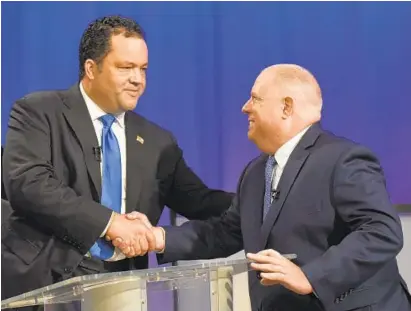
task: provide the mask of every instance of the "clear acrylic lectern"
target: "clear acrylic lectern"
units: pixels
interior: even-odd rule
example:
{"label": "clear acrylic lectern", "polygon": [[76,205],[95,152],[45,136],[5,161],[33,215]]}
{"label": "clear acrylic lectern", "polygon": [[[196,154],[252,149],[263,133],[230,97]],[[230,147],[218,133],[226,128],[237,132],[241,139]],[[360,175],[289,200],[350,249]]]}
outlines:
{"label": "clear acrylic lectern", "polygon": [[[58,310],[62,304],[71,304],[75,310],[82,311],[192,311],[181,308],[175,300],[179,291],[194,291],[193,300],[199,292],[208,298],[200,301],[209,301],[208,305],[202,303],[196,307],[196,311],[229,311],[250,309],[243,305],[239,307],[235,307],[235,296],[241,297],[248,289],[241,288],[237,289],[233,281],[235,275],[242,274],[250,269],[247,259],[239,260],[226,260],[207,262],[199,264],[129,271],[124,272],[89,275],[70,279],[5,300],[1,302],[1,309],[16,308],[37,305],[44,305],[45,310]],[[240,287],[248,286],[243,281]]]}

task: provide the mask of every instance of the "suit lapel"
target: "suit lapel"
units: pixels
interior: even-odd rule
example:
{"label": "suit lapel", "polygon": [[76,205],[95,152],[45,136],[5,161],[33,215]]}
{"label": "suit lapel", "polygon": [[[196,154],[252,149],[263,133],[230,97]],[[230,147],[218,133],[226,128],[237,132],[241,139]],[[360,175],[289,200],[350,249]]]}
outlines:
{"label": "suit lapel", "polygon": [[98,147],[98,142],[93,124],[85,102],[82,96],[78,85],[76,85],[64,93],[63,103],[64,101],[65,107],[63,113],[68,123],[78,140],[82,148],[87,170],[95,190],[98,195],[98,201],[101,197],[101,179],[100,162],[96,161],[95,154],[94,156],[93,147]]}
{"label": "suit lapel", "polygon": [[150,206],[141,205],[139,200],[143,184],[144,177],[143,175],[145,171],[144,164],[147,163],[147,159],[150,155],[149,148],[150,142],[146,142],[148,138],[144,130],[143,122],[140,122],[138,115],[132,112],[127,112],[125,116],[126,138],[126,153],[127,159],[126,163],[127,167],[126,180],[126,211],[129,212],[137,210],[143,213],[147,214]]}
{"label": "suit lapel", "polygon": [[[261,227],[263,210],[264,190],[265,181],[264,177],[265,165],[268,156],[263,154],[257,161],[247,177],[247,183],[251,183],[249,187],[244,187],[244,191],[248,191],[246,193],[242,194],[240,200],[242,206],[246,207],[241,217],[247,219],[247,229],[242,229],[247,231],[247,235],[253,234],[252,241],[258,241]],[[255,252],[259,251],[258,247],[259,247],[258,243],[250,244],[250,250],[248,251]]]}
{"label": "suit lapel", "polygon": [[315,143],[320,134],[321,130],[318,124],[314,124],[305,134],[297,145],[293,152],[291,154],[286,164],[278,185],[277,189],[279,192],[279,198],[273,202],[261,228],[261,249],[266,248],[267,240],[272,228],[275,224],[284,205],[288,195],[310,153],[308,149]]}

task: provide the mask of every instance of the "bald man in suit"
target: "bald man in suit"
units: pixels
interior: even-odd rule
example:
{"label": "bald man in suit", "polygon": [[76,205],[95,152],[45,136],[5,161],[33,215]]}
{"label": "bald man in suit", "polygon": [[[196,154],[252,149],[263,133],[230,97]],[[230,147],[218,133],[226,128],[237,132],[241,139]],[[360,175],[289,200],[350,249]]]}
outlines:
{"label": "bald man in suit", "polygon": [[[336,136],[322,129],[320,122],[322,105],[321,90],[314,76],[304,68],[291,64],[279,64],[264,69],[255,81],[250,98],[243,107],[243,112],[247,114],[249,123],[248,136],[263,153],[246,166],[239,180],[236,196],[230,208],[221,218],[204,221],[190,221],[179,227],[154,228],[159,259],[163,263],[178,260],[207,259],[225,257],[244,249],[252,262],[249,282],[252,310],[271,311],[368,311],[372,310],[397,311],[411,311],[411,299],[406,285],[399,273],[396,258],[403,245],[403,238],[400,220],[389,199],[381,166],[374,154],[370,150],[347,139]],[[297,253],[297,259],[290,260],[283,257],[283,253]],[[123,247],[120,240],[116,240],[114,244]]]}

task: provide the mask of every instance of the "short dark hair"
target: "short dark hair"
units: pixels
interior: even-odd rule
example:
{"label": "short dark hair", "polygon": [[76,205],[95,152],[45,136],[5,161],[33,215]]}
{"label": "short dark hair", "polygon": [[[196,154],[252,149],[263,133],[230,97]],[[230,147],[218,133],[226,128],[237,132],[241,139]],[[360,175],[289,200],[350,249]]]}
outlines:
{"label": "short dark hair", "polygon": [[111,43],[111,39],[112,35],[122,34],[127,37],[138,37],[145,40],[145,35],[143,30],[139,24],[132,19],[116,15],[112,16],[108,16],[100,18],[90,23],[86,30],[84,32],[81,39],[79,47],[79,80],[82,80],[85,74],[84,65],[87,59],[93,59],[98,65],[110,51]]}

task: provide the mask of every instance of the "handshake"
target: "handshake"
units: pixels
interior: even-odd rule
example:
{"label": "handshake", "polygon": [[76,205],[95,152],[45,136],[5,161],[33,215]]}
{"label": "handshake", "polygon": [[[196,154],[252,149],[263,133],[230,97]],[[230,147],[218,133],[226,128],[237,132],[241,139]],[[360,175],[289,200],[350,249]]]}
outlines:
{"label": "handshake", "polygon": [[155,251],[159,252],[164,250],[165,244],[165,231],[160,227],[153,227],[148,219],[144,214],[137,212],[133,212],[128,214],[120,214],[114,213],[112,220],[107,230],[105,237],[107,241],[112,241],[113,246],[117,247],[125,256],[129,258],[144,255],[148,252]]}

